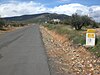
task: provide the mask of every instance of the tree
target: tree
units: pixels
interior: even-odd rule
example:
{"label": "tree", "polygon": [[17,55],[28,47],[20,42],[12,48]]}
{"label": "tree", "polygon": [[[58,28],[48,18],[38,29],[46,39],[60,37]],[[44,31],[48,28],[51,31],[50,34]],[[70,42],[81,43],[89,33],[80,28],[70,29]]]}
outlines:
{"label": "tree", "polygon": [[0,28],[4,28],[2,27],[5,26],[5,21],[0,18]]}
{"label": "tree", "polygon": [[72,14],[71,19],[71,23],[73,27],[75,27],[76,30],[80,30],[83,26],[87,26],[92,25],[92,27],[96,26],[96,22],[94,21],[89,17],[87,15],[81,16],[76,13],[77,14]]}
{"label": "tree", "polygon": [[82,25],[82,20],[80,16],[76,14],[72,14],[71,21],[72,26],[75,27],[76,30],[82,29],[81,28],[83,24]]}

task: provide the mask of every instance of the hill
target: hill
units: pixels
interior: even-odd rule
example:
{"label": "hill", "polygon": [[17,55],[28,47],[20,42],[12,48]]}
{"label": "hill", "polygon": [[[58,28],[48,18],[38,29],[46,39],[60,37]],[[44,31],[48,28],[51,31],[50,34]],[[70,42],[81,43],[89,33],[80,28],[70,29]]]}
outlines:
{"label": "hill", "polygon": [[71,18],[70,17],[70,16],[62,14],[50,13],[40,13],[42,14],[37,14],[29,15],[25,15],[12,17],[8,17],[4,18],[5,20],[14,21],[28,22],[43,22],[54,19],[58,19],[63,20]]}

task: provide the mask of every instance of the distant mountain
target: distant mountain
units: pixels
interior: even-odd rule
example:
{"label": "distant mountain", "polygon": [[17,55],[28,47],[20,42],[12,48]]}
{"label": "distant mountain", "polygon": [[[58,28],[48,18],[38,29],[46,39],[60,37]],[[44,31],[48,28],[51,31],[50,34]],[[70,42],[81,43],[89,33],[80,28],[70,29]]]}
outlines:
{"label": "distant mountain", "polygon": [[48,21],[54,19],[58,19],[63,20],[71,18],[70,17],[70,16],[62,14],[50,13],[41,13],[41,14],[27,15],[18,16],[12,17],[7,17],[3,19],[11,21],[16,21],[29,22],[43,22]]}

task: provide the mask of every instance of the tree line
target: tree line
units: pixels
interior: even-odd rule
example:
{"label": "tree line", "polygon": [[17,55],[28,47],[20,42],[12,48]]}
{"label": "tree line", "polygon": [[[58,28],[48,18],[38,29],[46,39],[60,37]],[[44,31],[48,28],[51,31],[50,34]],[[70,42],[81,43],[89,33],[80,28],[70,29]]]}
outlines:
{"label": "tree line", "polygon": [[15,21],[8,21],[2,18],[0,18],[0,29],[6,28],[9,27],[16,27],[25,26],[27,24],[19,22]]}
{"label": "tree line", "polygon": [[86,15],[81,16],[76,13],[77,14],[72,14],[71,19],[71,24],[74,28],[75,27],[76,30],[80,30],[83,26],[89,26],[93,28],[97,28],[98,26],[96,22],[90,17],[89,17]]}
{"label": "tree line", "polygon": [[[81,30],[83,26],[85,27],[98,28],[100,24],[100,23],[95,22],[95,20],[94,20],[90,17],[86,15],[83,15],[81,16],[76,13],[74,14],[72,14],[72,15],[69,19],[61,21],[58,23],[61,24],[70,25],[77,30]],[[58,24],[56,23],[58,22],[53,23],[55,22],[50,21],[48,23]]]}

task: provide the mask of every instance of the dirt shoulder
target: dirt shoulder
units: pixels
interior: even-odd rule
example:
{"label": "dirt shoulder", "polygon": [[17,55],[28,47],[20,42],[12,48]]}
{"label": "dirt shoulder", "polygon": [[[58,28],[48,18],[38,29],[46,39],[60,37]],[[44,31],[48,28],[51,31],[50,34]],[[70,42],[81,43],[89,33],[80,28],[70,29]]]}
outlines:
{"label": "dirt shoulder", "polygon": [[62,36],[58,34],[53,31],[48,30],[47,28],[41,27],[40,28],[42,35],[46,50],[46,52],[48,56],[48,60],[49,62],[50,68],[52,75],[100,75],[100,58],[97,58],[83,47],[81,46],[73,46],[73,45],[69,39],[64,37],[65,36]]}
{"label": "dirt shoulder", "polygon": [[5,28],[1,30],[0,31],[0,35],[1,35],[5,33],[13,31],[19,29],[24,28],[22,27],[12,27],[10,28]]}

